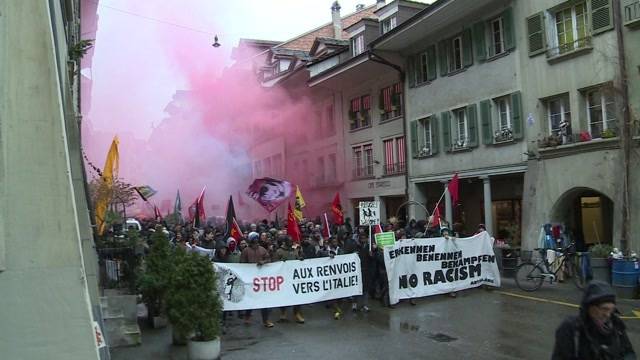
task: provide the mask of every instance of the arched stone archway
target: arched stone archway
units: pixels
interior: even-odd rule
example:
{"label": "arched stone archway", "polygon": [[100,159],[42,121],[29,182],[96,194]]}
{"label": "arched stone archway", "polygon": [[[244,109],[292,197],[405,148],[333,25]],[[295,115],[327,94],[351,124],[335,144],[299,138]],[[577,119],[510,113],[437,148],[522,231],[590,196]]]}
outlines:
{"label": "arched stone archway", "polygon": [[553,206],[549,215],[550,222],[565,224],[572,232],[576,241],[580,248],[591,244],[600,243],[612,244],[613,234],[613,215],[614,203],[609,197],[598,191],[587,187],[577,187],[569,190],[560,196]]}

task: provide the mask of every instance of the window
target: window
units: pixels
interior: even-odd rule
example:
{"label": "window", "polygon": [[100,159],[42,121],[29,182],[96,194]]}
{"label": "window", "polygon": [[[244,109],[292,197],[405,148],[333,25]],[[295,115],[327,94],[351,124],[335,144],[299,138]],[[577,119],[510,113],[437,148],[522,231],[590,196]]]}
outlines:
{"label": "window", "polygon": [[354,57],[364,52],[364,36],[365,35],[361,34],[357,35],[351,39],[352,54]]}
{"label": "window", "polygon": [[593,138],[604,138],[617,136],[617,123],[615,113],[615,103],[614,99],[610,94],[606,94],[602,89],[596,89],[586,93],[587,107],[587,114],[589,122],[589,129],[590,133]]}
{"label": "window", "polygon": [[500,17],[490,22],[491,35],[491,39],[490,56],[494,56],[502,53],[505,51],[504,34],[503,19],[504,18]]}
{"label": "window", "polygon": [[471,29],[465,29],[462,33],[457,35],[454,37],[440,41],[438,45],[439,49],[438,49],[440,60],[440,71],[442,76],[458,71],[473,64],[472,45],[472,34]]}
{"label": "window", "polygon": [[448,62],[449,64],[449,72],[453,72],[462,68],[462,37],[457,37],[452,40],[452,48],[451,46],[452,51],[448,54],[449,58]]}
{"label": "window", "polygon": [[454,149],[462,149],[467,147],[468,135],[468,122],[466,110],[465,108],[452,111],[453,115],[454,123],[456,133],[456,138],[454,141]]}
{"label": "window", "polygon": [[381,33],[384,34],[396,27],[396,18],[397,17],[393,16],[386,19],[382,20]]}
{"label": "window", "polygon": [[432,154],[432,121],[431,117],[427,118],[418,120],[418,156],[428,156]]}
{"label": "window", "polygon": [[555,25],[557,40],[557,51],[559,55],[577,49],[582,48],[588,45],[587,40],[587,18],[586,3],[579,3],[559,11],[555,12]]}
{"label": "window", "polygon": [[635,0],[625,5],[624,10],[624,20],[627,25],[640,20],[640,0]]}
{"label": "window", "polygon": [[395,137],[397,138],[388,139],[383,141],[384,157],[384,175],[396,175],[404,173],[406,171],[405,150],[405,144],[404,137]]}
{"label": "window", "polygon": [[324,184],[325,182],[325,164],[324,157],[320,156],[322,157],[318,157],[317,161],[317,165],[318,173],[316,177],[317,183],[320,184]]}
{"label": "window", "polygon": [[511,96],[499,97],[501,98],[494,99],[495,117],[496,121],[493,127],[495,129],[493,143],[499,143],[513,140],[513,125],[511,100]]}
{"label": "window", "polygon": [[371,97],[368,95],[364,95],[366,96],[356,97],[350,101],[349,117],[350,121],[350,129],[355,130],[371,126],[370,119]]}
{"label": "window", "polygon": [[325,107],[325,110],[324,115],[325,113],[326,136],[330,137],[336,134],[336,131],[334,117],[334,110],[333,103],[329,102]]}
{"label": "window", "polygon": [[329,166],[328,172],[327,175],[327,182],[334,183],[337,179],[337,163],[336,154],[329,154],[328,158]]}
{"label": "window", "polygon": [[371,144],[366,144],[362,145],[352,147],[353,153],[353,178],[367,178],[373,176],[373,149]]}
{"label": "window", "polygon": [[380,90],[379,108],[381,117],[381,121],[383,121],[402,116],[402,83],[397,83],[393,85]]}
{"label": "window", "polygon": [[409,87],[412,87],[432,81],[436,78],[437,74],[436,46],[432,45],[425,50],[425,51],[409,57],[408,64],[407,79],[408,77]]}
{"label": "window", "polygon": [[563,96],[551,99],[546,102],[548,125],[549,134],[557,136],[568,136],[570,132],[571,115],[568,95]]}

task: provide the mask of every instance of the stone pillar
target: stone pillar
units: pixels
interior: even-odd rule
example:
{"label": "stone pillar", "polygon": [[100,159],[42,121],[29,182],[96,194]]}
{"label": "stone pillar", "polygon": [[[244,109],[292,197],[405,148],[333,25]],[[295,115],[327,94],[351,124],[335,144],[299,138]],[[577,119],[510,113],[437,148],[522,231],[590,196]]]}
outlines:
{"label": "stone pillar", "polygon": [[[425,206],[427,200],[425,195],[423,191],[419,188],[419,184],[415,183],[409,183],[409,200],[417,202]],[[407,207],[407,220],[414,219],[418,220],[422,219],[426,219],[426,214],[422,206],[415,205],[410,203]],[[433,209],[429,209],[430,212]]]}
{"label": "stone pillar", "polygon": [[479,178],[481,178],[483,182],[484,198],[484,223],[486,227],[487,232],[493,236],[495,236],[493,226],[492,206],[492,202],[491,185],[489,176],[484,176]]}

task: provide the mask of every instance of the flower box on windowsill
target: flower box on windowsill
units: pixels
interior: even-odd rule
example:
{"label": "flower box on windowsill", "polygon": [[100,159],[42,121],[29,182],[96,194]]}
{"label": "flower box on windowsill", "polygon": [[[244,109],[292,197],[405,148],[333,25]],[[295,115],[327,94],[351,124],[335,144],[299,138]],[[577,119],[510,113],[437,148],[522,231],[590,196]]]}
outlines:
{"label": "flower box on windowsill", "polygon": [[397,116],[391,117],[387,119],[380,119],[380,124],[386,123],[389,122],[403,118],[402,117],[402,115]]}
{"label": "flower box on windowsill", "polygon": [[452,149],[453,152],[460,152],[467,151],[471,150],[471,149],[466,141],[455,141],[452,145],[451,149]]}
{"label": "flower box on windowsill", "polygon": [[551,147],[539,147],[539,154],[542,159],[559,157],[577,154],[582,154],[588,152],[607,150],[620,149],[619,137],[613,138],[598,138],[587,141],[566,143],[567,144],[561,144]]}
{"label": "flower box on windowsill", "polygon": [[494,144],[500,144],[513,142],[514,140],[513,134],[511,129],[505,129],[503,130],[497,130],[494,134]]}
{"label": "flower box on windowsill", "polygon": [[414,155],[414,158],[419,159],[425,158],[429,157],[433,155],[430,148],[424,147]]}

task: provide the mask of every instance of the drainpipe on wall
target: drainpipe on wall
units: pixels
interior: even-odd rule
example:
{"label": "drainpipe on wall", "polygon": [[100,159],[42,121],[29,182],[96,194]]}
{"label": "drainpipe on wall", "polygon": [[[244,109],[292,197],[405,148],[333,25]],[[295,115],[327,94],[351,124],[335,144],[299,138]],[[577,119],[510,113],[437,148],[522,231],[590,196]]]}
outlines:
{"label": "drainpipe on wall", "polygon": [[[407,202],[409,199],[409,180],[408,167],[409,163],[408,140],[406,122],[406,92],[403,88],[402,95],[402,131],[405,141],[404,151],[405,165],[406,174],[405,175],[405,195]],[[385,59],[379,55],[373,52],[373,50],[368,50],[368,58],[372,61],[388,66],[392,68],[398,72],[399,76],[400,83],[402,83],[404,88],[404,79],[405,75],[404,71],[402,67],[389,61]],[[428,211],[425,216],[429,216]],[[407,214],[407,220],[409,217],[407,212]]]}
{"label": "drainpipe on wall", "polygon": [[621,143],[623,158],[623,191],[622,208],[623,212],[622,217],[622,236],[620,244],[622,251],[626,253],[629,249],[630,233],[630,190],[629,186],[630,176],[630,166],[631,144],[632,137],[631,130],[631,118],[629,102],[628,77],[626,68],[625,47],[624,43],[621,8],[620,0],[613,0],[614,22],[616,33],[618,47],[619,69],[620,78],[619,89],[621,93],[623,102],[622,107],[623,123],[621,135]]}

